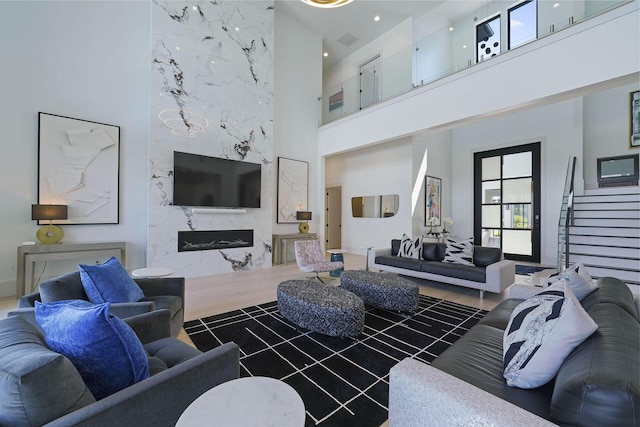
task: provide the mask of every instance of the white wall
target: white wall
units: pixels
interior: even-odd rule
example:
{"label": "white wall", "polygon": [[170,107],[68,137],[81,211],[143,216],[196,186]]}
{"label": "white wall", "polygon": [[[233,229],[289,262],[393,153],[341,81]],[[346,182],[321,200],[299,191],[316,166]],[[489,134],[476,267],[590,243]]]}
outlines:
{"label": "white wall", "polygon": [[[146,163],[148,132],[150,13],[151,2],[73,1],[2,1],[0,5],[0,55],[3,65],[0,69],[0,81],[4,82],[0,113],[3,135],[0,141],[0,203],[2,214],[0,224],[0,296],[15,295],[16,265],[16,247],[24,241],[35,240],[36,222],[31,220],[30,205],[37,202],[38,111],[120,126],[120,225],[64,225],[65,242],[107,241],[120,240],[127,242],[127,267],[134,268],[145,264]],[[44,272],[40,263],[35,273],[45,278],[75,269],[78,262],[96,262],[95,258],[75,261],[48,263]]]}
{"label": "white wall", "polygon": [[[394,142],[326,158],[325,163],[325,177],[326,187],[342,186],[342,247],[353,253],[364,255],[367,247],[387,247],[392,238],[400,238],[403,233],[413,234],[411,228],[412,204],[411,191],[413,187],[412,170],[412,145],[410,137]],[[388,218],[353,218],[351,210],[351,197],[386,195],[389,194],[399,194],[399,210],[395,216]]]}
{"label": "white wall", "polygon": [[[279,119],[274,121],[274,163],[279,156],[309,162],[308,207],[313,214],[309,232],[317,232],[321,223],[321,210],[325,202],[321,197],[323,190],[320,180],[320,171],[319,162],[315,161],[317,150],[317,129],[321,103],[317,98],[321,95],[322,53],[322,39],[280,11],[276,1],[275,27],[274,116]],[[273,225],[273,234],[290,234],[298,232],[298,224],[277,224]],[[273,218],[275,223],[277,216],[276,207],[277,169],[276,163],[272,180],[274,195]]]}
{"label": "white wall", "polygon": [[[578,164],[581,164],[582,140],[582,99],[576,99],[509,115],[466,126],[453,130],[452,135],[454,158],[452,165],[453,184],[452,189],[452,213],[456,224],[455,233],[464,236],[473,236],[473,153],[533,142],[541,142],[541,263],[549,265],[555,265],[557,250],[557,230],[567,165],[570,156],[578,156]],[[581,176],[581,170],[578,166],[577,176]]]}
{"label": "white wall", "polygon": [[[452,215],[452,167],[452,154],[451,131],[443,131],[441,132],[420,134],[413,137],[413,173],[414,195],[418,195],[415,205],[414,213],[412,217],[412,227],[414,237],[420,234],[427,235],[431,227],[425,224],[425,175],[436,177],[442,179],[441,219],[452,217],[455,225],[456,220]],[[438,231],[442,228],[438,227]]]}
{"label": "white wall", "polygon": [[597,93],[584,98],[584,136],[585,142],[584,153],[584,170],[585,188],[597,188],[597,158],[634,154],[639,155],[640,148],[629,148],[630,131],[629,124],[630,119],[629,102],[631,92],[640,90],[640,84],[636,83]]}

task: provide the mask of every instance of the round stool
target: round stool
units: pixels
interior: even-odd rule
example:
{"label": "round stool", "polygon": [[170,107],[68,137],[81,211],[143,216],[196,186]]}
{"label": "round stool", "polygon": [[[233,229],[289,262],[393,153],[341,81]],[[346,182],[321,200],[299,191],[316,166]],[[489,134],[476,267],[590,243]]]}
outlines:
{"label": "round stool", "polygon": [[132,276],[136,278],[152,278],[168,276],[173,274],[173,270],[168,268],[154,267],[149,267],[143,268],[136,269],[131,272]]}
{"label": "round stool", "polygon": [[367,306],[368,305],[379,308],[411,313],[415,312],[418,306],[419,293],[419,289],[418,285],[411,281],[394,274],[372,272],[357,270],[349,270],[341,274],[341,287],[359,296]]}
{"label": "round stool", "polygon": [[358,296],[342,288],[310,281],[300,280],[288,280],[278,284],[277,293],[278,310],[283,317],[297,326],[326,335],[341,337],[358,336],[364,329],[364,303]]}

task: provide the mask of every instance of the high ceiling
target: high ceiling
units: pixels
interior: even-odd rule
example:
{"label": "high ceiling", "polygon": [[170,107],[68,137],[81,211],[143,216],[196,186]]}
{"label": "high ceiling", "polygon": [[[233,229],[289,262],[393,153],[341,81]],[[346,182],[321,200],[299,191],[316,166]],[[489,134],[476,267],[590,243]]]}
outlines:
{"label": "high ceiling", "polygon": [[[430,12],[439,13],[451,20],[469,13],[487,1],[483,0],[356,0],[342,7],[331,9],[316,8],[305,4],[298,0],[275,0],[276,8],[304,26],[321,35],[323,39],[323,49],[329,56],[324,59],[324,69],[330,67],[376,38],[412,16],[418,17]],[[381,17],[378,22],[373,21],[375,16]],[[350,38],[352,43],[348,43]]]}

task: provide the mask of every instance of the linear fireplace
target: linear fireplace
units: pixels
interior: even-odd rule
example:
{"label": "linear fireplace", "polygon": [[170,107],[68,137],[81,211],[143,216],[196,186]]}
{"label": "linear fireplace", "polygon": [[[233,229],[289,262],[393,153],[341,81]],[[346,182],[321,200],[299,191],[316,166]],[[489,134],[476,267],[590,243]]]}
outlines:
{"label": "linear fireplace", "polygon": [[178,252],[228,249],[232,248],[253,247],[253,230],[210,230],[208,231],[178,231]]}

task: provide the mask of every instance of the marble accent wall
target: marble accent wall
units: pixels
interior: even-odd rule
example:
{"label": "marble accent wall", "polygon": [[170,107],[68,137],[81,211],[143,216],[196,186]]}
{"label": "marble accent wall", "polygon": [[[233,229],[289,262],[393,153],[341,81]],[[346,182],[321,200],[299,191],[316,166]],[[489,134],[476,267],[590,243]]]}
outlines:
{"label": "marble accent wall", "polygon": [[[177,276],[192,277],[270,266],[273,205],[273,75],[274,1],[154,1],[152,8],[152,45],[151,62],[148,218],[147,265],[171,267]],[[173,151],[180,151],[262,164],[261,209],[247,209],[247,213],[193,213],[188,207],[172,206]],[[177,246],[178,231],[229,230],[254,229],[254,247],[178,253]]]}

